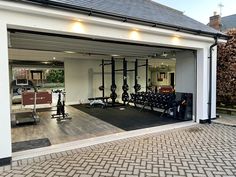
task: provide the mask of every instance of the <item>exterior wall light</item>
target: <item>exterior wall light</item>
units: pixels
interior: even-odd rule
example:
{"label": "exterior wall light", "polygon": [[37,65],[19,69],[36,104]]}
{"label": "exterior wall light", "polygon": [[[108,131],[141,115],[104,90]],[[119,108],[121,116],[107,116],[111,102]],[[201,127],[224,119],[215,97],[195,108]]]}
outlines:
{"label": "exterior wall light", "polygon": [[80,33],[85,33],[85,25],[84,24],[77,20],[76,22],[72,23],[71,28],[70,26],[70,30],[71,32]]}
{"label": "exterior wall light", "polygon": [[171,40],[173,42],[171,43],[177,45],[180,44],[180,36],[178,35],[174,35]]}
{"label": "exterior wall light", "polygon": [[134,30],[130,32],[129,35],[129,39],[134,40],[140,40],[140,33],[136,30]]}

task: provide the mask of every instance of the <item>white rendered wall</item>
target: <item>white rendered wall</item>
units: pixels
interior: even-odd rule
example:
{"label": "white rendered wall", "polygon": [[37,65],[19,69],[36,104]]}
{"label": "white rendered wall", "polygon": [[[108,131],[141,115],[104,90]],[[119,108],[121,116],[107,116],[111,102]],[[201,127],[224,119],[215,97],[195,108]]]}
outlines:
{"label": "white rendered wall", "polygon": [[0,47],[0,89],[1,87],[0,96],[1,104],[0,109],[1,114],[0,117],[1,122],[0,125],[0,159],[11,157],[11,141],[10,112],[10,100],[9,79],[9,75],[8,54],[8,45],[7,32],[7,28],[6,24],[0,21],[0,40],[1,38]]}
{"label": "white rendered wall", "polygon": [[212,117],[210,118],[216,118],[216,97],[217,99],[216,92],[217,87],[216,83],[217,85],[216,79],[217,81],[217,47],[214,47],[212,54],[212,101],[211,99],[212,105],[211,103],[212,108],[211,113]]}
{"label": "white rendered wall", "polygon": [[196,68],[196,60],[192,51],[185,51],[183,52],[177,52],[176,57],[176,83],[176,92],[188,93],[192,93],[193,95],[193,119],[195,119],[195,115],[196,97]]}
{"label": "white rendered wall", "polygon": [[208,54],[209,48],[205,48],[203,49],[199,49],[197,52],[197,99],[196,111],[197,113],[197,120],[198,122],[201,120],[206,120],[208,117],[208,90],[208,72],[209,68],[208,63]]}

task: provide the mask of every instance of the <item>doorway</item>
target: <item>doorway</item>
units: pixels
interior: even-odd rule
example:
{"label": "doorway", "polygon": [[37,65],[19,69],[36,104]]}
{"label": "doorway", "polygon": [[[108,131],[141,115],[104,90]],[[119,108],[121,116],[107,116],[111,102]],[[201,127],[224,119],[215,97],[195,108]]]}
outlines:
{"label": "doorway", "polygon": [[175,73],[170,73],[170,84],[174,89],[175,83]]}

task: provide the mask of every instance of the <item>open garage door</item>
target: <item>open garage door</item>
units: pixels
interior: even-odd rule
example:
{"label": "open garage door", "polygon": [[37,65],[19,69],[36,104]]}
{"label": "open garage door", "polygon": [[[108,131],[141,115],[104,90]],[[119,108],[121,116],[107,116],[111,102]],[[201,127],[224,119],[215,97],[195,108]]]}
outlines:
{"label": "open garage door", "polygon": [[[51,88],[47,91],[49,94],[56,93],[54,104],[50,104],[44,107],[38,105],[36,100],[37,112],[40,118],[40,122],[35,125],[32,133],[32,125],[22,126],[12,128],[12,134],[13,142],[18,146],[27,147],[27,143],[48,145],[61,143],[115,133],[169,124],[194,119],[195,111],[196,77],[196,64],[195,51],[178,48],[173,48],[166,46],[156,46],[104,40],[53,34],[29,31],[15,30],[9,30],[9,60],[10,64],[13,68],[17,66],[19,72],[30,72],[30,77],[16,75],[16,73],[11,73],[11,80],[25,79],[34,81],[34,77],[38,80],[42,80],[44,74],[47,75],[48,70],[62,70],[64,85],[60,88]],[[37,88],[39,93],[44,90],[42,86]],[[52,120],[53,114],[60,117]],[[55,78],[59,76],[59,72],[55,72]],[[63,119],[68,116],[73,119]],[[23,109],[24,105],[17,108]],[[45,143],[39,143],[40,139]],[[28,89],[23,91],[30,92]],[[35,139],[39,142],[34,143]],[[39,83],[34,83],[39,86]]]}

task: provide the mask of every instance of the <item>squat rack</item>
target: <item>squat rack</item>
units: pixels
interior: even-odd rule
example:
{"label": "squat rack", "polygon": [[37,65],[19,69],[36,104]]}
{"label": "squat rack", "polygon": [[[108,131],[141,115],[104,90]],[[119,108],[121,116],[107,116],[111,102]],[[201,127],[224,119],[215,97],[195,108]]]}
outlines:
{"label": "squat rack", "polygon": [[[118,71],[123,71],[123,86],[127,87],[128,86],[127,79],[127,72],[134,72],[135,78],[135,82],[134,89],[136,94],[141,88],[140,84],[138,84],[138,72],[140,67],[145,67],[145,72],[146,78],[145,76],[146,84],[146,88],[145,86],[146,93],[148,90],[148,59],[145,60],[145,64],[140,64],[139,66],[139,59],[136,59],[134,63],[134,69],[127,69],[127,65],[128,61],[124,58],[123,59],[123,68],[121,69],[115,69],[115,59],[116,58],[112,57],[110,62],[106,63],[104,59],[102,60],[102,64],[99,66],[102,66],[102,86],[99,87],[99,88],[102,92],[102,97],[105,97],[105,66],[110,65],[111,65],[111,94],[110,96],[112,100],[112,106],[114,106],[117,96],[116,91],[115,93],[117,86],[116,87],[115,72]],[[127,89],[123,89],[124,93],[125,91],[127,96]]]}
{"label": "squat rack", "polygon": [[107,63],[106,64],[104,59],[103,58],[102,63],[100,66],[102,66],[102,84],[99,88],[99,90],[103,91],[102,92],[102,97],[105,97],[105,66],[113,64],[111,62]]}

